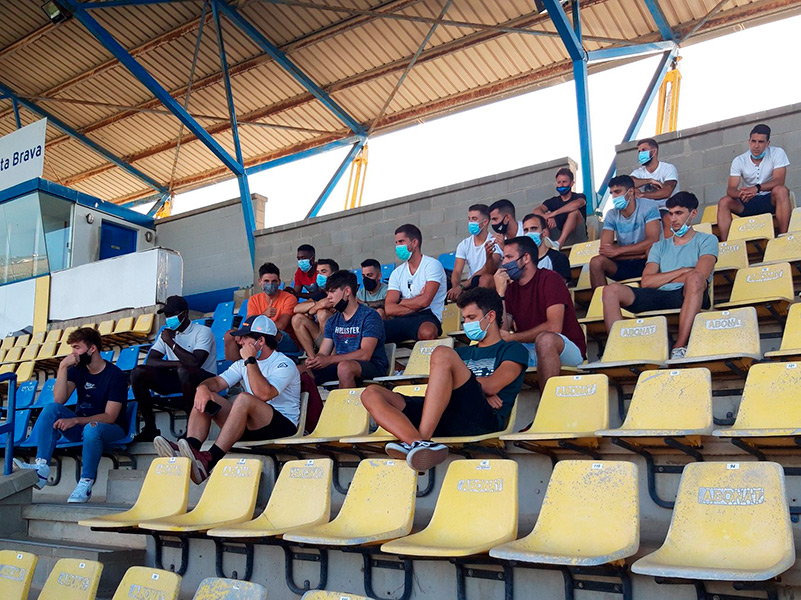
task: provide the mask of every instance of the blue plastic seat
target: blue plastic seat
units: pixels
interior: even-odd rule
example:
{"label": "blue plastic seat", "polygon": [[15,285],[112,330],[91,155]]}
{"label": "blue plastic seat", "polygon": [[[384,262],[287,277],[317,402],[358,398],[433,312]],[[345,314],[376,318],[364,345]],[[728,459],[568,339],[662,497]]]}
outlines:
{"label": "blue plastic seat", "polygon": [[219,303],[215,309],[213,316],[213,321],[217,321],[219,319],[228,317],[231,318],[234,316],[234,301],[223,302]]}
{"label": "blue plastic seat", "polygon": [[116,365],[119,368],[124,372],[131,372],[139,363],[139,355],[142,348],[141,345],[134,345],[121,350],[117,358]]}
{"label": "blue plastic seat", "polygon": [[454,252],[444,253],[439,255],[438,260],[442,265],[444,269],[449,271],[453,271],[455,264],[455,250]]}
{"label": "blue plastic seat", "polygon": [[237,316],[241,316],[243,320],[247,315],[247,311],[248,301],[250,299],[245,299],[241,305],[237,314]]}
{"label": "blue plastic seat", "polygon": [[15,405],[17,410],[28,408],[34,402],[38,385],[38,381],[34,380],[30,380],[21,383],[16,390]]}
{"label": "blue plastic seat", "polygon": [[395,263],[391,263],[387,264],[381,264],[381,278],[383,282],[388,282],[391,274],[395,268]]}
{"label": "blue plastic seat", "polygon": [[[16,447],[23,443],[27,438],[31,417],[31,409],[25,409],[16,413],[14,427],[14,445]],[[7,440],[7,433],[2,433],[0,436],[0,453],[4,453]]]}
{"label": "blue plastic seat", "polygon": [[112,362],[113,362],[113,358],[114,352],[113,350],[109,350],[105,351],[102,351],[100,354],[101,358],[107,361]]}
{"label": "blue plastic seat", "polygon": [[[134,401],[126,404],[126,418],[127,428],[126,435],[122,438],[113,442],[110,447],[104,448],[104,452],[124,447],[132,442],[137,430],[137,413],[138,403]],[[72,442],[62,436],[56,446],[57,449],[65,449],[79,447],[83,445],[83,441]]]}
{"label": "blue plastic seat", "polygon": [[358,286],[361,286],[363,282],[363,278],[361,269],[360,268],[358,269],[352,269],[351,272],[352,273],[357,276],[357,282]]}

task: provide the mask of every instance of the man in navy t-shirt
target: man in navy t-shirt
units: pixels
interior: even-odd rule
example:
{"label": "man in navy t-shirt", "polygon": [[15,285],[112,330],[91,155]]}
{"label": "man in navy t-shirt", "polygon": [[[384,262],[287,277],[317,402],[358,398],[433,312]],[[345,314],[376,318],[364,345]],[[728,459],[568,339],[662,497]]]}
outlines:
{"label": "man in navy t-shirt", "polygon": [[400,440],[387,444],[385,451],[394,458],[406,460],[410,467],[420,473],[446,460],[448,453],[448,446],[430,441],[433,436],[466,436],[486,434],[502,430],[506,424],[520,390],[528,360],[528,352],[521,343],[503,341],[500,331],[503,308],[502,300],[494,290],[478,287],[461,293],[457,303],[463,314],[465,334],[477,345],[454,349],[438,345],[431,354],[430,375],[424,398],[404,396],[377,385],[370,385],[361,395],[362,403],[378,424]]}
{"label": "man in navy t-shirt", "polygon": [[319,350],[315,357],[307,360],[304,368],[312,373],[318,386],[328,381],[338,380],[340,389],[356,388],[356,381],[386,375],[388,367],[388,360],[384,349],[385,337],[383,321],[375,310],[359,303],[356,297],[358,288],[357,277],[349,271],[341,270],[332,274],[328,279],[326,285],[327,298],[334,310],[334,314],[325,322],[324,337]]}
{"label": "man in navy t-shirt", "polygon": [[[36,470],[39,477],[36,487],[41,490],[47,483],[50,470],[49,464],[56,445],[62,435],[68,440],[74,442],[83,441],[81,478],[67,501],[71,503],[82,503],[90,500],[92,487],[96,479],[99,462],[104,448],[125,437],[128,425],[126,416],[127,382],[124,374],[119,368],[100,357],[101,337],[95,329],[84,327],[76,330],[66,339],[73,352],[63,359],[59,366],[53,392],[54,402],[45,406],[36,422],[32,435],[37,441],[36,461],[32,464],[24,463],[15,458],[16,467]],[[64,406],[73,392],[77,390],[77,406],[74,412]]]}

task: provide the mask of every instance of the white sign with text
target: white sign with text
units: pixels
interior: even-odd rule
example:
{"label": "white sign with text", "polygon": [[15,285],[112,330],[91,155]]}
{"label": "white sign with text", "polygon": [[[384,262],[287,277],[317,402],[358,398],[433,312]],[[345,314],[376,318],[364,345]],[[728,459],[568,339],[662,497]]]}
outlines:
{"label": "white sign with text", "polygon": [[23,182],[42,176],[44,159],[47,119],[42,119],[0,138],[0,190],[6,189]]}

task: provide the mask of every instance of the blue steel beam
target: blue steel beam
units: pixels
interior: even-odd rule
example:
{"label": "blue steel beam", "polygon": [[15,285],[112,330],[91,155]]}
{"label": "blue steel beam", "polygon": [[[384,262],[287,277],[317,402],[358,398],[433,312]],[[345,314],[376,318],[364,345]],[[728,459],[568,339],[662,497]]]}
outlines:
{"label": "blue steel beam", "polygon": [[671,41],[663,41],[661,42],[647,43],[624,46],[616,46],[588,52],[588,60],[591,62],[597,62],[629,57],[636,56],[642,56],[672,49],[676,44]]}
{"label": "blue steel beam", "polygon": [[289,59],[287,55],[272,43],[233,7],[224,2],[219,2],[219,8],[229,20],[241,30],[255,43],[259,46],[261,50],[270,56],[310,93],[315,97],[356,134],[361,134],[365,133],[364,127],[351,116],[319,86],[313,81],[296,65]]}
{"label": "blue steel beam", "polygon": [[22,127],[21,122],[19,108],[19,104],[16,98],[12,97],[11,99],[14,113],[15,121],[17,129],[19,129]]}
{"label": "blue steel beam", "polygon": [[367,141],[367,137],[360,139],[355,143],[322,192],[306,216],[307,219],[317,216],[320,211],[349,166]]}
{"label": "blue steel beam", "polygon": [[643,0],[657,27],[661,35],[664,40],[672,40],[676,37],[669,24],[659,4],[659,0]]}
{"label": "blue steel beam", "polygon": [[11,98],[14,103],[22,106],[34,114],[48,119],[48,123],[54,126],[67,135],[79,141],[113,164],[139,179],[154,189],[163,193],[167,191],[165,187],[143,172],[136,168],[68,125],[53,114],[34,103],[18,96],[14,90],[0,82],[0,92]]}
{"label": "blue steel beam", "polygon": [[82,3],[83,8],[88,9],[96,9],[113,7],[128,6],[172,3],[181,2],[197,2],[197,0],[108,0],[104,1],[91,1]]}
{"label": "blue steel beam", "polygon": [[[581,30],[580,21],[576,20],[575,24],[571,24],[559,0],[542,0],[543,4],[547,10],[551,19],[555,26],[567,50],[570,57],[573,61],[585,59],[586,53],[582,45],[580,35]],[[579,14],[575,10],[574,15]]]}
{"label": "blue steel beam", "polygon": [[251,175],[256,174],[282,165],[291,163],[301,159],[316,155],[339,147],[351,145],[364,138],[364,136],[352,136],[336,140],[323,145],[311,148],[289,155],[283,156],[267,162],[252,166],[246,169],[246,174]]}

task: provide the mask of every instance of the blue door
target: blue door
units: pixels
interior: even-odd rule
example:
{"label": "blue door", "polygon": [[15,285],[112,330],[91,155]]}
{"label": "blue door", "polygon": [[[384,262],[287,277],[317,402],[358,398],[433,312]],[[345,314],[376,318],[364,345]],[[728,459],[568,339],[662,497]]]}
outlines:
{"label": "blue door", "polygon": [[101,224],[100,239],[100,260],[126,254],[135,252],[137,243],[137,230],[104,220]]}

